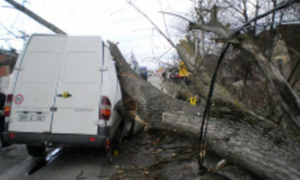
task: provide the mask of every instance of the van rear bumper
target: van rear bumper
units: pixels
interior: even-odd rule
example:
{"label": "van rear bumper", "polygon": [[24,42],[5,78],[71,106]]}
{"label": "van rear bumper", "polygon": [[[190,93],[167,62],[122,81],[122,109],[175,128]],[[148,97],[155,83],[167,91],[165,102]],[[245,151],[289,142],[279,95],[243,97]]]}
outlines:
{"label": "van rear bumper", "polygon": [[104,147],[106,140],[108,136],[102,135],[88,135],[66,134],[49,134],[31,133],[9,132],[4,132],[3,135],[5,142],[7,142],[11,144],[27,144],[38,145],[42,145],[50,147],[58,147],[79,146],[83,146],[100,147]]}

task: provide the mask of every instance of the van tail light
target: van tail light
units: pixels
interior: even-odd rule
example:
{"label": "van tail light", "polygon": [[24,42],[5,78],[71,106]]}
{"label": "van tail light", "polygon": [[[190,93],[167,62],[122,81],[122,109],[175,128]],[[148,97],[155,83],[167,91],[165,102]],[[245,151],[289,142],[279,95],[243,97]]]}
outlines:
{"label": "van tail light", "polygon": [[100,119],[104,120],[108,120],[110,119],[111,111],[111,104],[109,98],[105,96],[103,96],[101,100],[100,113],[99,112],[100,116]]}
{"label": "van tail light", "polygon": [[96,138],[95,137],[91,137],[90,136],[89,141],[94,142],[96,141]]}
{"label": "van tail light", "polygon": [[9,117],[10,115],[12,102],[13,98],[13,94],[8,94],[6,98],[6,100],[4,108],[4,115],[5,117]]}

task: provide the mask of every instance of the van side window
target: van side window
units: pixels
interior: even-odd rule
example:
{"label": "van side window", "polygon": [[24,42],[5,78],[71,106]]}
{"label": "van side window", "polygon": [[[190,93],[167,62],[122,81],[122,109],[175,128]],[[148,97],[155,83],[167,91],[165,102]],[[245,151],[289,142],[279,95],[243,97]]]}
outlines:
{"label": "van side window", "polygon": [[51,83],[54,79],[56,71],[55,71],[58,60],[59,54],[55,53],[43,52],[33,52],[28,55],[28,56],[25,64],[21,66],[22,68],[21,72],[22,74],[22,82],[31,83]]}
{"label": "van side window", "polygon": [[63,74],[63,82],[66,83],[71,83],[78,84],[76,83],[85,84],[92,84],[97,82],[99,75],[99,60],[98,62],[99,57],[97,53],[83,52],[76,52],[72,53],[68,53]]}

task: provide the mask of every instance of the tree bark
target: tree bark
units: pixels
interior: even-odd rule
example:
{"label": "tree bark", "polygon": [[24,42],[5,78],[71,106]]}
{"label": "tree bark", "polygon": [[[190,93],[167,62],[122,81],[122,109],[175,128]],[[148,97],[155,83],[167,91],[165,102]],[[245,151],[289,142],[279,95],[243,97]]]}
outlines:
{"label": "tree bark", "polygon": [[[300,145],[299,140],[284,132],[275,124],[264,120],[256,116],[245,115],[243,110],[222,101],[215,101],[212,114],[216,117],[211,119],[208,128],[208,142],[213,151],[230,162],[244,168],[263,179],[300,179],[300,163],[299,159],[300,149]],[[116,45],[113,43],[109,42],[109,47],[112,55],[116,63],[117,70],[123,93],[130,97],[137,103],[138,107],[137,113],[148,125],[149,128],[163,129],[172,129],[177,128],[183,133],[195,137],[199,136],[201,117],[202,108],[188,105],[188,103],[174,99],[160,91],[150,84],[145,81],[133,72],[125,61]],[[176,114],[166,112],[177,112],[182,111]]]}
{"label": "tree bark", "polygon": [[[280,180],[281,179],[300,179],[300,161],[298,160],[300,151],[300,146],[299,139],[295,140],[291,136],[281,132],[280,128],[268,121],[240,119],[238,117],[228,116],[229,117],[217,118],[211,118],[208,127],[207,140],[208,144],[217,154],[235,164],[237,164],[264,179]],[[200,117],[196,116],[177,113],[163,113],[163,123],[169,126],[177,129],[185,133],[189,133],[193,136],[199,136],[199,130],[201,119]],[[229,108],[227,114],[230,111]]]}

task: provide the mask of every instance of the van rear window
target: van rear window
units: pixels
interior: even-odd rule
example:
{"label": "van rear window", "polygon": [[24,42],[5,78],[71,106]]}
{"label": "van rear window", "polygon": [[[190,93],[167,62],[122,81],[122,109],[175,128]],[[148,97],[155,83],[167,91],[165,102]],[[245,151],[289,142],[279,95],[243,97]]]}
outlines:
{"label": "van rear window", "polygon": [[96,83],[99,75],[99,58],[97,53],[81,52],[76,52],[72,53],[69,53],[66,60],[63,77],[63,82],[66,83],[72,83],[76,84],[78,83],[85,84],[89,84]]}
{"label": "van rear window", "polygon": [[55,53],[43,52],[32,52],[26,57],[25,58],[24,65],[22,65],[22,70],[20,71],[22,74],[22,82],[35,83],[51,83],[54,79],[56,71],[55,71],[58,60],[59,54]]}

